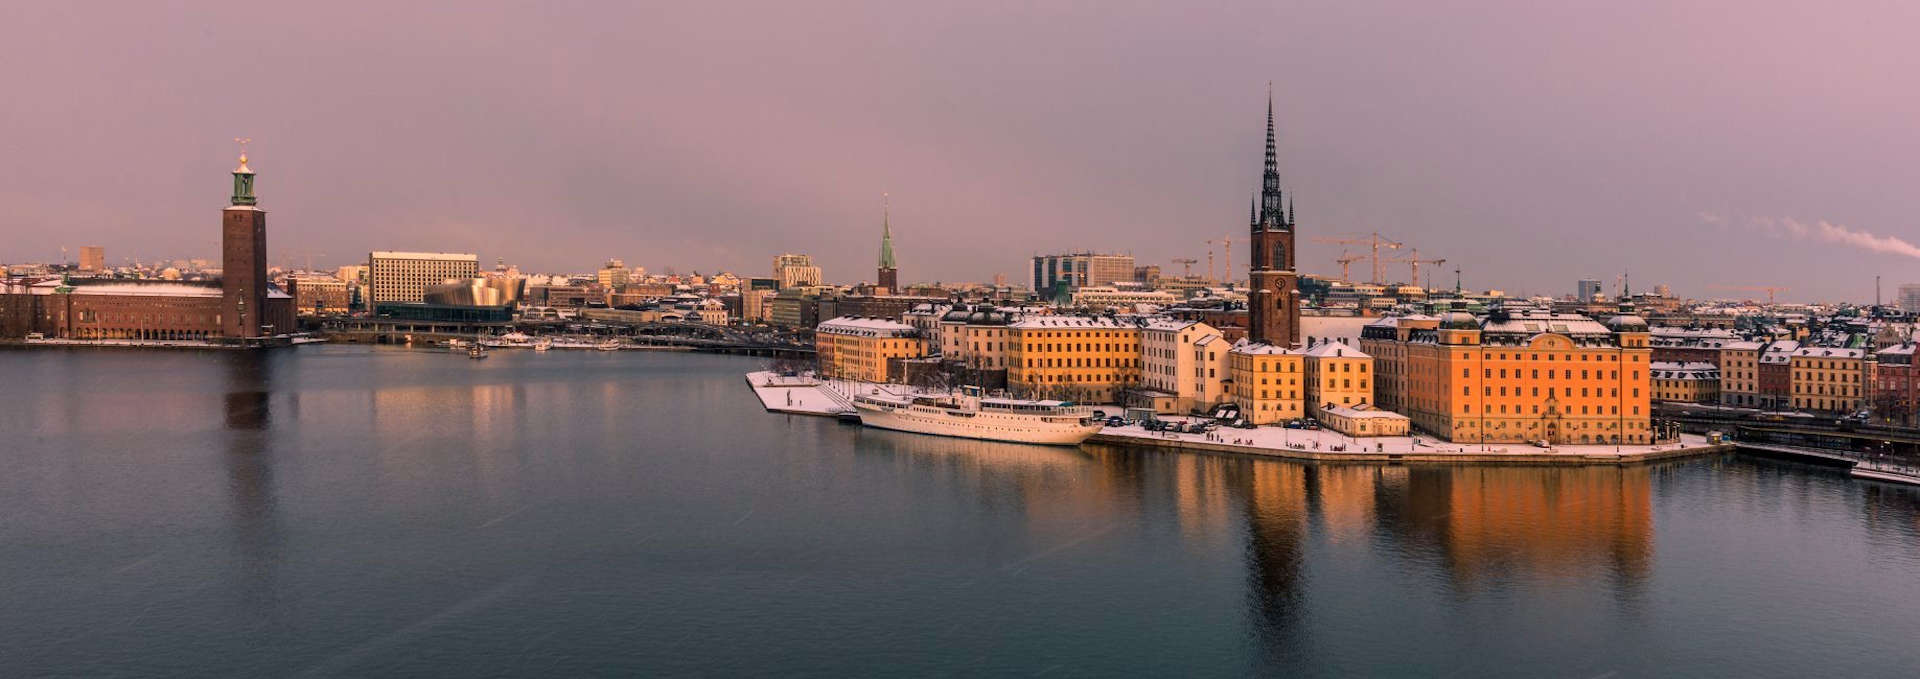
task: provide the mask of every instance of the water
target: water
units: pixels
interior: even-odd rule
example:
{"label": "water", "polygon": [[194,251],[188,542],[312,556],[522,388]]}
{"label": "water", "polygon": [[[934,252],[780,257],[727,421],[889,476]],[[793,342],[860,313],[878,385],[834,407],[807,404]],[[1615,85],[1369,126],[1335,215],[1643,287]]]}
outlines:
{"label": "water", "polygon": [[719,355],[496,351],[489,360],[395,348],[311,347],[265,354],[108,351],[0,351],[0,636],[0,676],[141,676],[1020,675],[1907,676],[1920,661],[1920,493],[1808,467],[1727,457],[1629,468],[1551,468],[1323,466],[1094,447],[1062,449],[929,438],[762,412],[740,376],[760,361]]}

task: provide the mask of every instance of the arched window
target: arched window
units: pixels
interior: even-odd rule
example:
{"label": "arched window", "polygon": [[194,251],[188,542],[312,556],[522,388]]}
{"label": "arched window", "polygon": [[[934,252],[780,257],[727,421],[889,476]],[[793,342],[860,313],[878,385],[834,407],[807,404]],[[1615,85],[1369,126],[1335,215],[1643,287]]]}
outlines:
{"label": "arched window", "polygon": [[1272,253],[1272,259],[1270,265],[1273,268],[1283,269],[1288,268],[1287,263],[1285,247],[1285,242],[1277,242],[1273,244]]}

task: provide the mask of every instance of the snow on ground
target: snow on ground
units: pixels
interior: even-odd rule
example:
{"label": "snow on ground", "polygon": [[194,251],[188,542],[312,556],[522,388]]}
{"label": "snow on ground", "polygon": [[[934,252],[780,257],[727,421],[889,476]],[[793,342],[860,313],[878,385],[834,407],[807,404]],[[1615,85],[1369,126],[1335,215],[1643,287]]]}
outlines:
{"label": "snow on ground", "polygon": [[829,416],[853,411],[847,401],[836,393],[831,393],[828,386],[810,375],[783,376],[769,371],[749,372],[745,378],[766,409],[775,412]]}

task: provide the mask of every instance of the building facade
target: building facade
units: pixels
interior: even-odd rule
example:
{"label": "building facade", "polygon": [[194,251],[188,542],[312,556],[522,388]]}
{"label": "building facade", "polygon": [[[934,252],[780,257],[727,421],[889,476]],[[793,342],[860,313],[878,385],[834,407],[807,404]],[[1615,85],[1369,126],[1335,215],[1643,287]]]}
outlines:
{"label": "building facade", "polygon": [[1114,283],[1132,281],[1135,269],[1133,255],[1080,253],[1033,256],[1031,260],[1031,288],[1045,298],[1063,286],[1069,291],[1088,286],[1110,286]]}
{"label": "building facade", "polygon": [[1302,352],[1306,374],[1306,404],[1309,412],[1318,417],[1322,411],[1332,408],[1368,405],[1374,405],[1373,358],[1356,348],[1337,342],[1322,342]]}
{"label": "building facade", "polygon": [[820,374],[824,377],[872,382],[889,382],[890,366],[901,360],[921,357],[926,354],[925,343],[914,328],[896,321],[867,318],[839,317],[820,323],[815,329],[816,352]]}
{"label": "building facade", "polygon": [[1053,316],[1033,316],[1010,323],[1007,327],[1008,367],[1008,387],[1020,394],[1093,403],[1119,403],[1126,392],[1140,385],[1140,329],[1138,325],[1108,318]]}
{"label": "building facade", "polygon": [[1626,309],[1605,324],[1574,314],[1496,312],[1483,319],[1464,312],[1464,304],[1456,303],[1455,309],[1441,316],[1433,329],[1407,332],[1405,351],[1393,354],[1405,363],[1392,369],[1405,380],[1403,412],[1421,429],[1454,442],[1508,442],[1547,441],[1554,444],[1603,443],[1647,443],[1652,441],[1648,332],[1644,321]]}
{"label": "building facade", "polygon": [[369,253],[367,275],[366,303],[369,308],[382,303],[412,303],[423,302],[428,288],[451,279],[470,279],[478,276],[478,259],[476,254],[375,251]]}
{"label": "building facade", "polygon": [[789,253],[774,256],[772,265],[773,278],[780,289],[820,286],[823,280],[820,268],[814,265],[810,255]]}
{"label": "building facade", "polygon": [[1256,425],[1277,424],[1304,416],[1305,390],[1305,360],[1300,351],[1242,339],[1232,346],[1227,355],[1228,371],[1227,393],[1244,418]]}
{"label": "building facade", "polygon": [[[1216,384],[1225,377],[1206,351],[1200,348],[1219,337],[1219,331],[1201,322],[1164,319],[1155,319],[1142,326],[1140,331],[1141,361],[1141,387],[1143,391],[1163,395],[1167,406],[1163,412],[1183,413],[1204,411],[1217,402],[1218,389],[1208,389],[1209,381]],[[1210,350],[1216,355],[1227,347],[1215,346]]]}
{"label": "building facade", "polygon": [[1656,362],[1650,363],[1652,398],[1657,402],[1711,404],[1720,403],[1722,396],[1722,371],[1713,364],[1704,362],[1684,363]]}
{"label": "building facade", "polygon": [[1800,347],[1791,354],[1789,362],[1791,381],[1792,407],[1796,409],[1828,413],[1849,414],[1868,408],[1869,388],[1874,382],[1876,363],[1875,356],[1863,349],[1828,347]]}

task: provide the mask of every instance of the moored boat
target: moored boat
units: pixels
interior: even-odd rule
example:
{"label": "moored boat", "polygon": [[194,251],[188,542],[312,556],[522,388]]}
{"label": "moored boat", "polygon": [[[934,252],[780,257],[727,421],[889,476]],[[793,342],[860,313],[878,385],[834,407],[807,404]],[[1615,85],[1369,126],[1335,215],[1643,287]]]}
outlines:
{"label": "moored boat", "polygon": [[1093,419],[1090,410],[1071,402],[1044,400],[1028,400],[981,397],[977,387],[965,387],[961,393],[942,396],[899,396],[876,392],[854,396],[853,405],[863,425],[907,432],[985,440],[1054,445],[1077,445],[1100,430],[1102,425]]}

